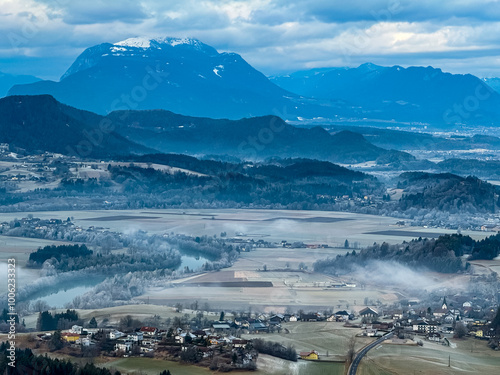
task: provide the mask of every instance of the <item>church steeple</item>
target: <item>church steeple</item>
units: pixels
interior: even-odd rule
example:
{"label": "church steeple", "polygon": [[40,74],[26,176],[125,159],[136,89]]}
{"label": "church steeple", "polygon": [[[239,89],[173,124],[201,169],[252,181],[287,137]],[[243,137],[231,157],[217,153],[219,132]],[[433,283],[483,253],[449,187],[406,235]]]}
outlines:
{"label": "church steeple", "polygon": [[442,307],[443,310],[447,310],[448,308],[447,301],[446,303],[446,298],[444,295]]}

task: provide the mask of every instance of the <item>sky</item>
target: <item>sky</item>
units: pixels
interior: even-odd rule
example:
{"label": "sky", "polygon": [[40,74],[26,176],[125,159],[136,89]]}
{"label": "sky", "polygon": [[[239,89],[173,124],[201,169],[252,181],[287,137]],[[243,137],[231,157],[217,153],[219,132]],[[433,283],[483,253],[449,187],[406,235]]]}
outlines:
{"label": "sky", "polygon": [[114,43],[131,37],[146,36],[192,37],[212,46],[220,52],[236,52],[257,69],[268,75],[282,74],[310,68],[341,66],[354,67],[366,62],[387,66],[434,66],[453,73],[469,73],[482,77],[500,77],[500,0],[262,0],[147,0],[143,1],[135,0],[0,0],[0,71],[15,74],[33,74],[45,79],[58,80],[79,54],[89,47],[106,42]]}

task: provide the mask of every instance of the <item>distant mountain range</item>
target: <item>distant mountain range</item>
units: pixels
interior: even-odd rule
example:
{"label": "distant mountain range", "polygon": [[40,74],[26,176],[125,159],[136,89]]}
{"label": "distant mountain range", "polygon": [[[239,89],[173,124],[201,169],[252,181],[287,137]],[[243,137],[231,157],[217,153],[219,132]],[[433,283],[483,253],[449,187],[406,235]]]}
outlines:
{"label": "distant mountain range", "polygon": [[320,127],[308,129],[291,126],[277,116],[267,116],[237,120],[220,120],[184,116],[162,110],[140,111],[115,111],[105,117],[61,104],[49,95],[34,96],[12,96],[0,99],[0,141],[31,151],[50,151],[64,154],[97,157],[149,153],[158,151],[166,153],[181,153],[195,155],[225,154],[246,159],[261,160],[268,157],[294,157],[311,158],[346,163],[354,163],[382,159],[386,162],[393,160],[415,160],[411,155],[397,151],[387,151],[370,143],[360,134],[349,131],[341,131],[332,135]]}
{"label": "distant mountain range", "polygon": [[35,82],[40,81],[40,79],[36,77],[28,75],[14,75],[0,72],[0,97],[6,96],[10,88],[15,85],[24,84],[29,84]]}
{"label": "distant mountain range", "polygon": [[342,100],[361,107],[370,114],[368,118],[392,119],[415,123],[419,122],[452,126],[462,124],[497,125],[500,121],[500,94],[492,90],[485,82],[470,74],[462,75],[446,73],[432,67],[414,67],[404,68],[399,66],[383,67],[368,63],[355,68],[327,68],[302,71],[287,75],[271,77],[270,81],[291,92],[304,96],[319,99]]}
{"label": "distant mountain range", "polygon": [[132,38],[114,44],[105,43],[86,49],[76,60],[58,82],[46,81],[15,85],[9,90],[9,95],[29,95],[50,94],[62,103],[104,115],[116,110],[136,110],[163,109],[189,116],[236,119],[267,115],[277,115],[286,120],[308,122],[312,120],[337,123],[366,123],[383,127],[388,124],[417,125],[429,125],[439,127],[454,127],[461,124],[490,126],[500,123],[500,94],[494,91],[483,81],[471,75],[453,75],[431,67],[383,67],[365,63],[357,68],[333,68],[317,69],[268,78],[248,64],[241,56],[233,53],[219,53],[213,48],[195,39],[163,38],[152,39]]}

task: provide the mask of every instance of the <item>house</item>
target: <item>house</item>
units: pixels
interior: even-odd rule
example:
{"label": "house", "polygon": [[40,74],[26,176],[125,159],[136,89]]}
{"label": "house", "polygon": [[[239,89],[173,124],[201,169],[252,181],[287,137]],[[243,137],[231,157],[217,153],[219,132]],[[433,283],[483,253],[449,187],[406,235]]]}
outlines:
{"label": "house", "polygon": [[345,310],[340,310],[342,311],[338,311],[334,314],[337,319],[337,321],[346,321],[349,319],[350,315],[350,313]]}
{"label": "house", "polygon": [[128,341],[124,341],[116,343],[115,348],[116,351],[119,351],[130,352],[132,348],[133,344],[132,342]]}
{"label": "house", "polygon": [[307,322],[313,322],[320,321],[321,319],[320,315],[316,313],[312,314],[304,314],[301,316],[301,320]]}
{"label": "house", "polygon": [[374,337],[377,336],[377,330],[372,328],[367,328],[364,332],[363,334],[366,336],[370,337]]}
{"label": "house", "polygon": [[441,318],[448,313],[448,310],[446,309],[441,309],[441,308],[433,311],[433,316],[436,318]]}
{"label": "house", "polygon": [[359,312],[359,315],[363,318],[371,318],[378,317],[379,315],[377,311],[371,308],[368,307],[363,309]]}
{"label": "house", "polygon": [[92,343],[90,339],[91,338],[85,337],[79,337],[81,338],[76,341],[77,344],[82,344],[80,345],[85,346],[87,347],[91,345]]}
{"label": "house", "polygon": [[82,334],[83,328],[82,326],[77,325],[73,325],[70,331],[71,333]]}
{"label": "house", "polygon": [[318,352],[314,351],[311,351],[307,352],[300,352],[299,356],[300,356],[301,359],[306,360],[319,360],[319,357]]}
{"label": "house", "polygon": [[475,333],[475,337],[481,339],[489,339],[493,337],[494,335],[494,330],[492,329],[488,329],[484,328],[486,329],[478,329]]}
{"label": "house", "polygon": [[423,321],[418,321],[420,322],[415,322],[413,325],[413,331],[420,333],[427,333],[429,324],[427,322]]}
{"label": "house", "polygon": [[197,338],[195,339],[200,339],[200,340],[205,338],[207,335],[207,333],[205,331],[201,330],[197,330],[191,333]]}
{"label": "house", "polygon": [[392,317],[393,320],[403,319],[404,312],[402,311],[404,310],[397,310],[393,312]]}
{"label": "house", "polygon": [[239,326],[242,327],[248,327],[248,323],[249,324],[246,318],[240,317],[238,317],[234,319],[234,323]]}
{"label": "house", "polygon": [[226,323],[213,323],[212,325],[212,329],[217,332],[222,332],[227,331],[230,329],[230,325]]}
{"label": "house", "polygon": [[372,327],[373,328],[379,330],[387,331],[393,328],[394,326],[395,325],[391,322],[373,322]]}
{"label": "house", "polygon": [[446,313],[442,319],[445,321],[443,322],[450,324],[456,321],[460,320],[460,311],[458,310],[449,310],[448,313]]}
{"label": "house", "polygon": [[135,342],[139,342],[143,340],[144,336],[142,332],[134,332],[132,333],[127,335],[127,340],[130,341]]}
{"label": "house", "polygon": [[298,317],[295,315],[289,315],[287,319],[285,316],[285,320],[286,319],[290,322],[296,322],[298,321]]}
{"label": "house", "polygon": [[481,226],[481,230],[483,231],[496,232],[500,232],[500,225],[492,224],[485,224]]}
{"label": "house", "polygon": [[76,333],[70,332],[63,332],[62,334],[61,332],[62,339],[70,343],[75,343],[80,339],[80,335]]}
{"label": "house", "polygon": [[249,324],[249,331],[252,332],[269,332],[269,327],[265,324],[261,322],[255,322]]}
{"label": "house", "polygon": [[[183,344],[189,341],[191,341],[192,342],[197,336],[191,333],[182,333],[180,334],[175,336],[175,342]],[[188,337],[189,337],[187,340],[185,339]]]}
{"label": "house", "polygon": [[155,327],[143,326],[145,327],[141,327],[139,331],[144,335],[149,336],[154,336],[158,333],[158,329]]}
{"label": "house", "polygon": [[275,323],[279,323],[283,322],[285,318],[284,315],[280,314],[275,314],[277,315],[273,315],[269,320],[271,322]]}
{"label": "house", "polygon": [[441,334],[436,332],[437,333],[430,333],[427,335],[427,339],[430,341],[439,342],[441,341]]}
{"label": "house", "polygon": [[249,342],[248,340],[242,339],[233,339],[232,342],[233,347],[236,348],[244,348]]}
{"label": "house", "polygon": [[125,333],[121,332],[117,330],[115,330],[108,333],[108,335],[109,339],[114,340],[115,340],[121,337],[125,336]]}

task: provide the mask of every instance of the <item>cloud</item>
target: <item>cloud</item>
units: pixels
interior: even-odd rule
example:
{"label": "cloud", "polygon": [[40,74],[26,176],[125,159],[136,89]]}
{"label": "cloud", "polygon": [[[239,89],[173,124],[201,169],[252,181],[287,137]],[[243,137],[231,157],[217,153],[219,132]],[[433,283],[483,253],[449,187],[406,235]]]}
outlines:
{"label": "cloud", "polygon": [[107,1],[101,0],[71,1],[67,0],[40,0],[40,3],[45,4],[54,11],[59,13],[64,22],[68,24],[74,25],[115,22],[116,21],[127,23],[137,23],[149,17],[141,3],[133,0]]}
{"label": "cloud", "polygon": [[312,67],[333,66],[353,66],[369,61],[383,65],[416,65],[423,62],[450,71],[469,72],[491,76],[500,74],[498,62],[500,45],[500,0],[447,0],[438,2],[431,0],[412,1],[408,0],[352,0],[348,1],[330,0],[187,0],[183,1],[171,0],[116,1],[90,0],[83,2],[64,0],[3,0],[0,16],[0,32],[8,37],[0,39],[0,61],[8,61],[8,57],[48,61],[54,58],[54,77],[62,74],[59,61],[68,56],[75,58],[87,47],[104,42],[114,42],[135,36],[160,36],[195,37],[219,50],[236,52],[257,68],[267,74],[286,72]]}

